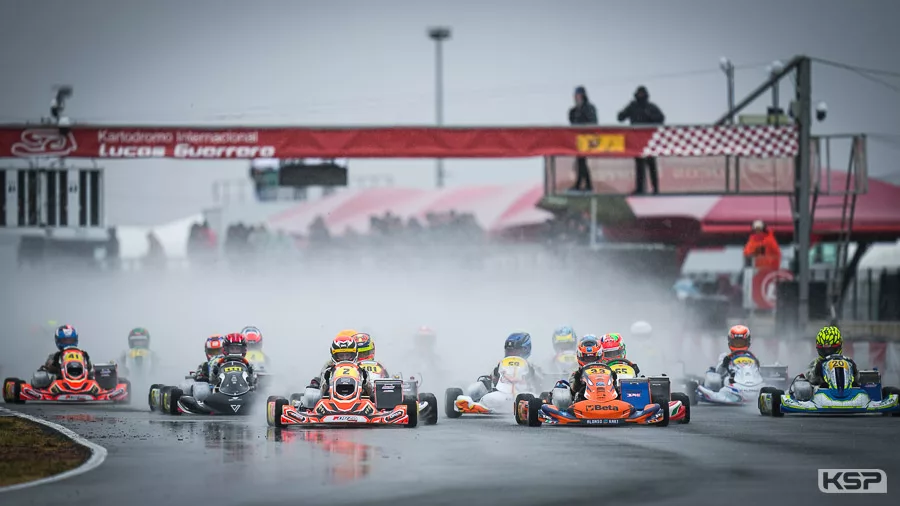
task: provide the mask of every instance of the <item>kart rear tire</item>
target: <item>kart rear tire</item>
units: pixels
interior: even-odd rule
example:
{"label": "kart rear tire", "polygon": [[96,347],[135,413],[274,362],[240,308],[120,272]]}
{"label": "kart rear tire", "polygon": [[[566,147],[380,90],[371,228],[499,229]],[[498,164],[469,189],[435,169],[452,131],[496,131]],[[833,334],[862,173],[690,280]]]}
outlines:
{"label": "kart rear tire", "polygon": [[520,416],[518,407],[520,402],[524,401],[529,403],[529,414],[531,401],[535,397],[531,394],[523,393],[516,396],[513,408],[514,416],[515,420],[518,425],[526,425],[529,420],[523,420]]}
{"label": "kart rear tire", "polygon": [[437,400],[435,395],[430,393],[420,393],[418,396],[418,402],[425,402],[428,404],[423,421],[425,425],[437,425],[439,416]]}
{"label": "kart rear tire", "polygon": [[532,397],[528,402],[528,418],[527,423],[529,427],[540,427],[542,424],[542,422],[538,415],[544,403],[540,398],[536,398]]}
{"label": "kart rear tire", "polygon": [[681,401],[685,409],[685,414],[684,418],[677,421],[678,424],[689,424],[690,420],[691,412],[691,408],[689,395],[681,392],[675,392],[671,394],[671,400],[677,401]]}
{"label": "kart rear tire", "polygon": [[127,394],[124,400],[116,401],[115,400],[115,404],[130,405],[132,397],[132,386],[129,380],[120,377],[119,382],[126,385],[126,390]]}
{"label": "kart rear tire", "polygon": [[[760,398],[764,394],[770,394],[774,395],[778,390],[778,388],[767,386],[769,387],[764,387],[760,389]],[[766,416],[768,414],[763,411],[762,404],[758,397],[758,402],[757,402],[760,415]]]}
{"label": "kart rear tire", "polygon": [[[21,388],[23,381],[17,378],[6,378],[3,383],[3,387],[2,391],[3,395],[3,399],[5,403],[18,404],[23,404],[26,402],[20,398]],[[7,397],[8,387],[11,392],[11,396]],[[13,385],[10,387],[7,385],[9,384]]]}
{"label": "kart rear tire", "polygon": [[[882,387],[882,399],[883,399],[890,395],[895,394],[900,396],[900,388],[894,387]],[[900,412],[894,412],[892,413],[885,413],[885,417],[889,415],[895,417],[900,417]]]}
{"label": "kart rear tire", "polygon": [[781,396],[785,394],[782,390],[778,389],[774,389],[774,392],[772,392],[772,411],[771,416],[776,417],[784,417],[784,414],[781,410]]}
{"label": "kart rear tire", "polygon": [[686,387],[687,391],[687,395],[690,401],[689,403],[692,407],[696,405],[700,402],[697,396],[697,389],[700,384],[696,381],[691,380],[687,382]]}
{"label": "kart rear tire", "polygon": [[178,407],[178,401],[184,393],[180,388],[170,386],[161,388],[162,410],[165,414],[174,415],[176,416],[181,414],[181,413]]}
{"label": "kart rear tire", "polygon": [[280,414],[283,410],[284,406],[288,405],[288,400],[282,397],[276,396],[269,396],[267,399],[267,425],[271,427],[281,428],[285,427],[281,422]]}
{"label": "kart rear tire", "polygon": [[455,419],[461,417],[463,414],[455,409],[455,402],[457,398],[463,395],[463,390],[459,388],[448,388],[445,392],[445,414],[447,418]]}
{"label": "kart rear tire", "polygon": [[403,402],[407,409],[408,422],[405,428],[413,428],[417,427],[418,423],[418,405],[416,400],[407,400]]}
{"label": "kart rear tire", "polygon": [[152,400],[153,398],[153,391],[156,389],[161,389],[162,385],[158,384],[152,384],[149,389],[148,392],[148,404],[151,412],[155,411]]}

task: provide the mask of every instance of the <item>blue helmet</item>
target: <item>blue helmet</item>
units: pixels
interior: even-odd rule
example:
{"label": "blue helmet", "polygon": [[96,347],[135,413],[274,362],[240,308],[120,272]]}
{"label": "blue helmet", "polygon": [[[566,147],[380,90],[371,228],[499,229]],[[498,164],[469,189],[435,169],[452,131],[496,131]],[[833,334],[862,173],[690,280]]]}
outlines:
{"label": "blue helmet", "polygon": [[555,352],[559,353],[565,351],[574,351],[577,347],[577,336],[571,326],[561,326],[554,331],[553,338],[553,347]]}
{"label": "blue helmet", "polygon": [[63,350],[67,348],[71,348],[78,347],[78,334],[76,330],[73,326],[67,324],[62,326],[58,327],[54,336],[56,345],[59,350]]}
{"label": "blue helmet", "polygon": [[505,356],[517,356],[526,359],[530,357],[532,346],[530,334],[523,332],[517,332],[509,335],[504,344],[505,352]]}

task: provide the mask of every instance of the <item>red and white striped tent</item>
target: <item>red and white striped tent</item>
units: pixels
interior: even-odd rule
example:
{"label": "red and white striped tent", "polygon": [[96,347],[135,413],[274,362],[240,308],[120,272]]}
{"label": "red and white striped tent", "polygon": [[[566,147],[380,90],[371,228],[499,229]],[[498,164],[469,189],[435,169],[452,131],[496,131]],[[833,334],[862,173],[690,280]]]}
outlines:
{"label": "red and white striped tent", "polygon": [[529,184],[475,186],[443,189],[383,188],[348,190],[317,200],[302,203],[269,217],[267,221],[269,227],[293,233],[307,233],[310,224],[320,215],[333,233],[342,234],[349,228],[358,233],[368,233],[371,216],[382,216],[387,212],[403,219],[416,218],[423,222],[427,213],[445,213],[450,211],[473,214],[480,227],[491,232],[497,232],[516,227],[539,224],[551,217],[550,213],[535,207],[543,194],[543,186],[539,184]]}

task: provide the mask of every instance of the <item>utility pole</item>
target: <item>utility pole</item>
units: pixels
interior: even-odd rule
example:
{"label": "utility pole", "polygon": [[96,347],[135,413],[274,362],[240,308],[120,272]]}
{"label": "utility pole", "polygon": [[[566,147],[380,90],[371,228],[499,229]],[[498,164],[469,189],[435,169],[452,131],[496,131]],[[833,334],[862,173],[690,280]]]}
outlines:
{"label": "utility pole", "polygon": [[[451,37],[451,29],[448,27],[433,27],[428,29],[428,34],[431,39],[435,41],[435,98],[436,120],[437,126],[443,126],[443,60],[442,49],[443,41]],[[441,189],[444,185],[445,173],[444,168],[443,159],[439,158],[436,161],[436,187]]]}
{"label": "utility pole", "polygon": [[735,124],[733,112],[735,103],[735,92],[734,71],[735,69],[733,63],[726,57],[722,57],[720,60],[720,67],[726,75],[727,85],[727,93],[729,117],[727,122],[730,124]]}
{"label": "utility pole", "polygon": [[809,255],[812,225],[811,220],[811,201],[810,197],[811,175],[811,129],[812,119],[811,60],[807,57],[802,57],[797,67],[797,87],[796,92],[797,106],[796,117],[799,128],[799,148],[795,171],[795,222],[798,287],[798,329],[797,337],[804,335],[809,324],[809,289],[810,280]]}

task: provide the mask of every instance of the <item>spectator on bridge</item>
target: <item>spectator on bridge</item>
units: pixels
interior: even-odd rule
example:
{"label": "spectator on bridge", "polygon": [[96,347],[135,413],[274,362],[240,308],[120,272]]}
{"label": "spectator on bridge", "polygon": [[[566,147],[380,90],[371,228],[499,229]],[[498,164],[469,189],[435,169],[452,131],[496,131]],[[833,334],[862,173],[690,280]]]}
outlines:
{"label": "spectator on bridge", "polygon": [[[597,125],[598,121],[595,107],[588,99],[585,88],[582,85],[576,88],[574,96],[575,102],[575,106],[569,110],[569,120],[571,125]],[[587,161],[585,157],[576,157],[576,163],[577,181],[571,190],[578,191],[582,189],[589,192],[593,192],[592,182]]]}
{"label": "spectator on bridge", "polygon": [[[629,120],[631,125],[660,125],[664,123],[665,117],[660,108],[655,104],[649,101],[649,94],[645,86],[639,86],[634,94],[634,98],[618,115],[618,121]],[[654,194],[659,194],[657,162],[655,157],[639,157],[635,159],[636,165],[636,186],[634,194],[645,194],[645,175],[644,168],[646,167],[649,172]]]}
{"label": "spectator on bridge", "polygon": [[765,269],[778,270],[781,264],[781,251],[772,231],[760,220],[755,220],[752,225],[752,231],[744,249],[745,265],[754,267],[761,270]]}

